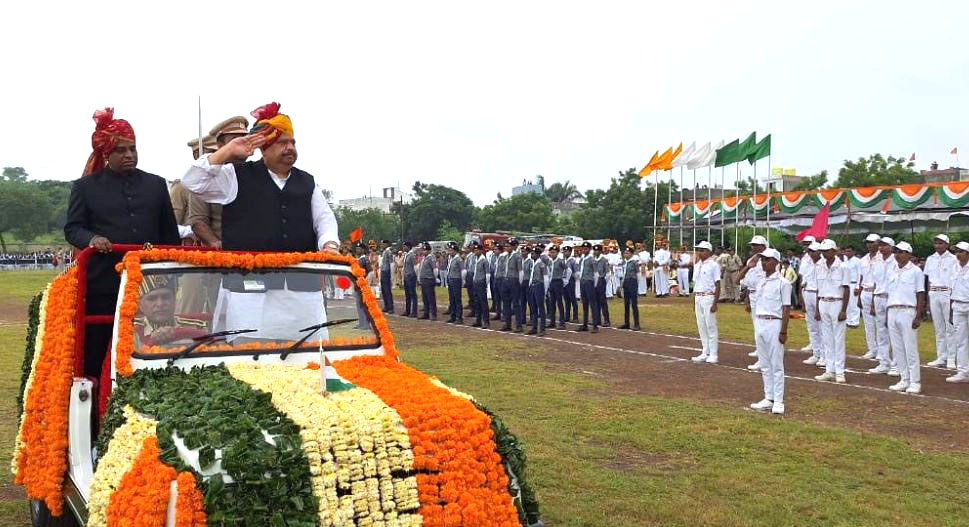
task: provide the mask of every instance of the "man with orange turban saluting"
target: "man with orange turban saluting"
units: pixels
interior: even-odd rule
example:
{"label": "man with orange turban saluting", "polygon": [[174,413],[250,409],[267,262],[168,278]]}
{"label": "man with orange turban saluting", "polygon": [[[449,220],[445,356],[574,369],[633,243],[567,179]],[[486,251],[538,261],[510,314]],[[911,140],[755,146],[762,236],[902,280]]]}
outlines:
{"label": "man with orange turban saluting", "polygon": [[[339,251],[339,240],[336,219],[313,176],[294,167],[297,157],[292,122],[287,115],[279,113],[280,105],[274,102],[256,109],[250,114],[257,119],[248,135],[234,139],[212,154],[200,157],[189,169],[181,182],[207,202],[223,204],[223,248],[230,250],[289,251]],[[257,147],[261,150],[262,160],[254,161],[231,162],[251,156]]]}
{"label": "man with orange turban saluting", "polygon": [[[180,240],[166,181],[160,177],[137,169],[138,158],[134,131],[126,120],[114,119],[112,107],[94,113],[96,127],[91,139],[93,151],[86,164],[81,178],[73,183],[64,230],[66,240],[77,248],[94,247],[102,253],[92,257],[88,263],[86,309],[88,314],[114,314],[120,280],[114,268],[120,257],[110,253],[112,243],[131,244],[178,244]],[[85,375],[97,377],[111,336],[111,326],[102,325],[89,327],[86,339]]]}

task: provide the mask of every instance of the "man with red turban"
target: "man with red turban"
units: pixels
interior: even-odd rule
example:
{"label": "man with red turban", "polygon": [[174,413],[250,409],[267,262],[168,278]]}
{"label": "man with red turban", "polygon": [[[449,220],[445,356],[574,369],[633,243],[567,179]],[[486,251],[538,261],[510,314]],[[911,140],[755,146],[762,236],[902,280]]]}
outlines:
{"label": "man with red turban", "polygon": [[[91,140],[93,151],[86,164],[82,177],[74,182],[69,200],[66,223],[64,229],[66,240],[77,248],[95,247],[100,252],[89,260],[87,271],[87,291],[86,310],[88,314],[114,314],[121,279],[114,268],[121,256],[110,253],[112,243],[141,245],[145,243],[177,245],[180,240],[166,181],[160,177],[137,169],[138,158],[134,132],[129,122],[113,118],[113,108],[107,108],[94,114],[96,127]],[[111,326],[99,325],[88,328],[86,338],[85,375],[97,377],[111,337]]]}

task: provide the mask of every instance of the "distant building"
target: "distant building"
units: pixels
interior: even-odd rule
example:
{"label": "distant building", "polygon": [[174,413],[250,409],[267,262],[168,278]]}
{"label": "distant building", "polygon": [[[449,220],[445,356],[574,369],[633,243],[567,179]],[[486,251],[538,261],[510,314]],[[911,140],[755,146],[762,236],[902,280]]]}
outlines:
{"label": "distant building", "polygon": [[393,204],[402,202],[407,205],[412,202],[414,198],[413,194],[405,192],[396,187],[388,187],[382,189],[382,196],[364,196],[359,198],[343,199],[338,201],[337,207],[355,210],[378,209],[385,213],[390,213]]}
{"label": "distant building", "polygon": [[512,196],[528,193],[532,193],[542,195],[544,195],[545,191],[544,178],[539,174],[536,178],[537,184],[529,180],[523,180],[522,185],[518,186],[512,188]]}
{"label": "distant building", "polygon": [[935,183],[959,181],[965,181],[969,180],[969,169],[955,167],[951,167],[947,169],[938,169],[938,163],[933,162],[928,170],[920,170],[920,181],[924,183]]}

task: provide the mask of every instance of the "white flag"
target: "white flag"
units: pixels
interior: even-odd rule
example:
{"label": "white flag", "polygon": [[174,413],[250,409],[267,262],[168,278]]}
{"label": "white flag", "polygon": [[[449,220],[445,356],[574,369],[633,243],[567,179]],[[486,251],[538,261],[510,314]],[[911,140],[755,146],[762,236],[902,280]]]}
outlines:
{"label": "white flag", "polygon": [[695,140],[691,145],[682,151],[674,160],[672,164],[673,167],[686,166],[690,159],[694,157],[696,146]]}
{"label": "white flag", "polygon": [[707,165],[703,164],[708,157],[712,147],[710,141],[707,144],[696,150],[693,156],[687,161],[686,166],[689,169],[693,169],[700,168]]}

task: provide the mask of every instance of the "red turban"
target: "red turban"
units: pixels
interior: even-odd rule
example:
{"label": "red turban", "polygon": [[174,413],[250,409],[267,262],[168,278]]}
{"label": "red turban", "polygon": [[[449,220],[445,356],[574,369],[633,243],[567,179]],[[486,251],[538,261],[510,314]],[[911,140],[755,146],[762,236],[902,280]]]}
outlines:
{"label": "red turban", "polygon": [[113,118],[113,108],[105,108],[94,113],[93,117],[96,127],[91,140],[93,152],[89,157],[84,169],[82,176],[87,176],[104,168],[107,157],[116,147],[119,140],[135,142],[135,134],[132,127],[127,121]]}
{"label": "red turban", "polygon": [[281,105],[276,102],[262,106],[252,111],[251,114],[257,121],[250,132],[256,134],[264,134],[267,139],[262,148],[266,148],[276,142],[282,134],[293,136],[293,129],[291,120],[287,115],[279,113]]}

